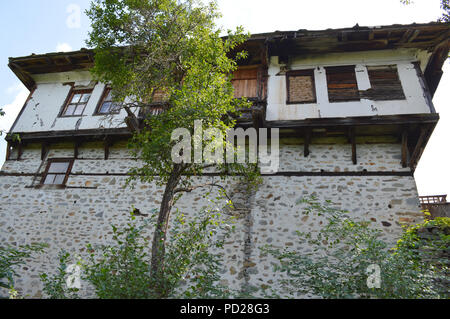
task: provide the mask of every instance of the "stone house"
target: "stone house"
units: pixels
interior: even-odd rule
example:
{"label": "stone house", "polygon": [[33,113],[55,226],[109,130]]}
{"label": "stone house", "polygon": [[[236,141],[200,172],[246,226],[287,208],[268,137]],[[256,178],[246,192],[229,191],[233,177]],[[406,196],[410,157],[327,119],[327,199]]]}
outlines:
{"label": "stone house", "polygon": [[[243,46],[250,54],[235,73],[233,81],[236,97],[246,96],[253,101],[254,107],[238,120],[241,127],[280,128],[279,171],[263,175],[263,184],[247,201],[248,212],[237,219],[236,235],[225,245],[224,261],[227,268],[223,275],[225,282],[235,288],[276,284],[269,257],[260,255],[260,247],[268,243],[296,248],[295,230],[318,230],[321,222],[317,216],[303,216],[296,203],[300,197],[313,194],[322,200],[329,200],[360,218],[372,220],[382,230],[385,238],[393,240],[400,234],[401,224],[421,221],[422,216],[413,172],[439,118],[433,106],[432,97],[438,85],[449,49],[449,24],[421,24],[362,27],[316,31],[303,30],[255,34]],[[135,189],[123,188],[129,168],[138,165],[138,161],[130,156],[125,144],[131,133],[125,120],[128,114],[111,101],[110,88],[92,80],[89,69],[93,64],[93,51],[83,49],[74,52],[56,53],[10,58],[9,67],[31,92],[9,133],[19,134],[20,142],[8,136],[7,158],[0,172],[1,205],[0,210],[0,241],[5,244],[49,243],[50,249],[21,270],[17,286],[27,297],[38,298],[42,296],[38,273],[55,270],[58,251],[63,248],[74,253],[83,253],[87,243],[105,243],[108,239],[111,224],[125,224],[132,204],[144,213],[160,205],[162,190],[155,185],[137,183]],[[177,204],[178,209],[195,213],[204,206],[203,191],[199,190],[185,195]],[[161,101],[148,109],[134,112],[139,123],[145,115],[159,113],[165,104]],[[238,197],[241,189],[235,178],[225,180],[225,187]],[[215,179],[214,174],[206,174],[198,179]]]}

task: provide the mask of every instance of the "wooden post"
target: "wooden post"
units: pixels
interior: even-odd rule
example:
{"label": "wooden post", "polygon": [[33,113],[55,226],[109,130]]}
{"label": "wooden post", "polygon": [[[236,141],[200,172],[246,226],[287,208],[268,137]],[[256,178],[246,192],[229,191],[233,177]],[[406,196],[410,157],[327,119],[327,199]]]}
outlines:
{"label": "wooden post", "polygon": [[104,158],[106,161],[109,157],[109,151],[111,144],[112,146],[112,142],[109,138],[105,138],[104,143]]}
{"label": "wooden post", "polygon": [[309,129],[306,129],[304,141],[304,157],[307,157],[310,153],[309,147],[311,140],[311,129],[307,128]]}
{"label": "wooden post", "polygon": [[6,156],[5,159],[6,161],[9,160],[11,153],[11,143],[9,142],[7,142]]}
{"label": "wooden post", "polygon": [[23,146],[21,142],[19,142],[18,147],[18,153],[17,160],[20,160],[23,153]]}
{"label": "wooden post", "polygon": [[407,145],[408,141],[408,132],[406,128],[405,128],[402,133],[402,140],[401,159],[402,167],[405,168],[407,167],[408,163],[407,159],[408,155],[408,149]]}
{"label": "wooden post", "polygon": [[81,141],[77,139],[76,141],[75,139],[74,146],[74,159],[77,159],[79,154],[79,148],[81,144]]}
{"label": "wooden post", "polygon": [[41,160],[44,160],[46,156],[47,152],[49,148],[49,144],[47,142],[43,142],[41,145]]}
{"label": "wooden post", "polygon": [[349,135],[350,141],[352,145],[352,161],[355,166],[357,163],[356,145],[355,131],[354,127],[351,127],[349,130]]}

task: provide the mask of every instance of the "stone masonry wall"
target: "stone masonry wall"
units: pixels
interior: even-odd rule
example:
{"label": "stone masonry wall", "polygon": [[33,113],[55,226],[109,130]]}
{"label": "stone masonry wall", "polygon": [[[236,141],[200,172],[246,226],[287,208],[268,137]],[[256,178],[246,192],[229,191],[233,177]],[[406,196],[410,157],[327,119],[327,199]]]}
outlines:
{"label": "stone masonry wall", "polygon": [[[413,223],[422,220],[414,176],[395,172],[408,172],[400,166],[400,144],[358,145],[358,165],[352,165],[350,146],[345,144],[315,145],[310,146],[311,154],[306,158],[302,155],[303,145],[280,145],[280,174],[263,176],[263,183],[253,195],[245,199],[249,211],[238,216],[236,220],[236,231],[225,244],[223,282],[235,289],[254,287],[276,286],[279,279],[272,271],[272,260],[261,253],[261,247],[267,244],[298,249],[309,249],[296,244],[295,231],[317,231],[321,225],[321,219],[313,215],[306,217],[301,214],[302,207],[296,204],[300,198],[314,194],[321,200],[331,200],[337,207],[349,210],[353,216],[366,220],[372,220],[374,226],[383,230],[383,238],[393,242],[401,232],[401,223]],[[152,184],[136,183],[133,190],[124,187],[127,169],[140,163],[132,159],[121,142],[111,147],[109,159],[105,161],[101,144],[89,143],[81,146],[65,189],[45,188],[35,188],[41,180],[32,174],[44,172],[47,160],[41,161],[41,151],[38,145],[26,147],[20,160],[11,159],[5,162],[0,175],[0,243],[16,245],[37,242],[47,242],[51,248],[20,269],[21,276],[17,281],[17,288],[29,298],[41,298],[42,294],[39,273],[53,271],[57,265],[57,253],[63,248],[72,253],[84,254],[86,243],[98,244],[110,242],[111,224],[124,225],[128,219],[128,213],[133,205],[144,214],[159,206],[163,190]],[[204,188],[185,194],[175,207],[187,214],[195,214],[209,203],[203,196]],[[228,177],[224,183],[212,175],[197,178],[202,182],[217,179],[234,198],[242,197],[244,187],[237,178]],[[45,158],[73,157],[73,147],[69,144],[53,145]],[[365,175],[345,174],[364,171],[371,172],[383,172],[384,175]],[[338,174],[320,174],[321,170]],[[225,201],[218,204],[220,209],[225,205]],[[312,177],[301,173],[313,173]]]}

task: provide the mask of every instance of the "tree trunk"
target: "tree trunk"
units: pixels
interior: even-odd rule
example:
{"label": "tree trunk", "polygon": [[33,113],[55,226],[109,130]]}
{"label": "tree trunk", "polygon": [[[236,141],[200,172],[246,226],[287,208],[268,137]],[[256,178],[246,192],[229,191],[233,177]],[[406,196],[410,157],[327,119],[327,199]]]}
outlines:
{"label": "tree trunk", "polygon": [[156,291],[160,298],[167,297],[167,292],[161,279],[164,274],[164,262],[166,242],[166,238],[170,215],[173,203],[175,192],[174,192],[181,178],[182,170],[181,164],[175,164],[172,172],[167,183],[166,184],[161,204],[158,218],[153,238],[152,246],[151,269],[151,275],[154,283],[156,286],[152,288]]}

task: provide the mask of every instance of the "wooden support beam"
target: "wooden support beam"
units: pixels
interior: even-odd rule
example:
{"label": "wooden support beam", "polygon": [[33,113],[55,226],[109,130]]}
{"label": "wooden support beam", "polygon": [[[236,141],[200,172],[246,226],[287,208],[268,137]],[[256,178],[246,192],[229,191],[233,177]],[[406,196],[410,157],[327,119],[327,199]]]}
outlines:
{"label": "wooden support beam", "polygon": [[124,108],[128,115],[124,120],[128,128],[131,132],[137,131],[138,132],[140,131],[139,122],[137,118],[133,112],[131,111],[129,107],[124,107]]}
{"label": "wooden support beam", "polygon": [[77,159],[79,154],[79,148],[81,144],[81,141],[79,140],[75,140],[74,145],[74,158]]}
{"label": "wooden support beam", "polygon": [[110,139],[106,138],[104,141],[104,158],[106,161],[109,157],[110,146],[112,145],[112,141]]}
{"label": "wooden support beam", "polygon": [[417,159],[420,155],[423,150],[427,132],[428,131],[428,127],[421,127],[420,131],[420,135],[412,153],[410,160],[410,166],[413,170],[415,168],[414,166],[416,163]]}
{"label": "wooden support beam", "polygon": [[7,146],[5,159],[6,161],[9,160],[11,153],[11,143],[9,142],[7,142]]}
{"label": "wooden support beam", "polygon": [[405,128],[402,133],[402,140],[401,159],[402,167],[405,168],[408,166],[408,132],[406,128]]}
{"label": "wooden support beam", "polygon": [[49,149],[49,144],[45,142],[44,141],[41,145],[41,160],[44,160],[46,156]]}
{"label": "wooden support beam", "polygon": [[349,139],[352,146],[352,161],[355,166],[357,163],[356,143],[355,131],[354,127],[351,127],[349,130]]}
{"label": "wooden support beam", "polygon": [[19,142],[18,147],[18,153],[17,160],[20,160],[23,153],[23,146],[21,142]]}
{"label": "wooden support beam", "polygon": [[304,157],[307,157],[310,153],[309,146],[311,142],[311,136],[312,134],[311,129],[307,129],[305,132],[304,145]]}

